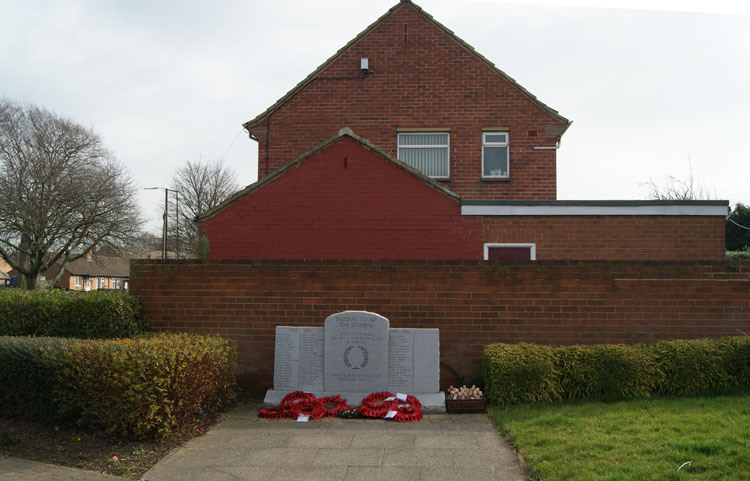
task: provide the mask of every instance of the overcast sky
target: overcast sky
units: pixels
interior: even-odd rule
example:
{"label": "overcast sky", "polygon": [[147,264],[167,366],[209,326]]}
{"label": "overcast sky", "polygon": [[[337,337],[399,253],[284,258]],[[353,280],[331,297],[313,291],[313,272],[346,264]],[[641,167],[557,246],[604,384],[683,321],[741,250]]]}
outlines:
{"label": "overcast sky", "polygon": [[[243,186],[256,181],[257,147],[240,125],[263,111],[394,4],[396,0],[153,1],[92,1],[0,0],[0,96],[45,107],[95,129],[131,172],[140,187],[167,186],[175,169],[189,160],[225,158],[225,164],[235,170]],[[691,162],[694,176],[717,198],[750,204],[750,8],[746,3],[727,1],[574,1],[556,0],[516,3],[494,1],[422,0],[418,4],[548,105],[573,121],[558,152],[558,199],[642,199],[647,197],[646,180],[663,183],[668,175],[686,178]],[[148,229],[159,231],[163,193],[139,190],[139,201],[150,220]]]}

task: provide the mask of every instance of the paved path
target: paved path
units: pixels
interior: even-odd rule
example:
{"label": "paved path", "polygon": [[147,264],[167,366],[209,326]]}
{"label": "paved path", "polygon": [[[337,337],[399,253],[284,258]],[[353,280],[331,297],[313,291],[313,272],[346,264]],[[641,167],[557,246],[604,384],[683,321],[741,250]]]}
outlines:
{"label": "paved path", "polygon": [[495,431],[488,417],[483,414],[443,415],[428,415],[420,422],[404,424],[381,420],[350,420],[332,418],[300,423],[290,420],[263,420],[257,418],[257,410],[241,405],[225,415],[222,422],[205,435],[192,440],[163,459],[142,477],[147,481],[199,481],[250,480],[275,481],[288,480],[323,481],[386,480],[415,481],[420,480],[525,481],[529,478],[514,452]]}
{"label": "paved path", "polygon": [[[326,481],[376,481],[380,480],[417,481],[464,481],[525,481],[530,478],[510,447],[495,431],[485,414],[450,415],[428,415],[420,422],[403,424],[380,420],[347,420],[336,418],[300,423],[290,420],[262,420],[257,418],[257,411],[248,404],[241,404],[222,417],[222,421],[203,436],[193,439],[164,458],[142,477],[147,481],[279,481],[283,480]],[[102,474],[8,457],[0,457],[0,481],[111,481],[118,478]]]}
{"label": "paved path", "polygon": [[41,463],[18,458],[0,456],[0,481],[112,481],[123,478],[118,478],[102,474],[92,471],[88,471]]}

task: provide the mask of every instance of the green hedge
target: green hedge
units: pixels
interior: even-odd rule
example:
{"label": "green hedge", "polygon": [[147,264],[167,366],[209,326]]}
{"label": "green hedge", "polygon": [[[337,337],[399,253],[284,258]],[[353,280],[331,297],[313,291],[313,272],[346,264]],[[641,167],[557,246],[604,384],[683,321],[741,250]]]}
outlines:
{"label": "green hedge", "polygon": [[606,345],[580,346],[576,345],[555,349],[557,381],[562,399],[587,399],[648,396],[659,384],[663,378],[652,355],[643,350],[624,345]]}
{"label": "green hedge", "polygon": [[15,336],[40,336],[71,337],[89,339],[99,339],[136,336],[148,330],[148,326],[141,317],[140,306],[137,299],[123,292],[111,291],[76,292],[53,289],[30,291],[18,289],[0,289],[0,335]]}
{"label": "green hedge", "polygon": [[481,369],[487,399],[491,402],[501,404],[524,402],[545,402],[561,400],[585,400],[606,398],[645,397],[655,394],[672,395],[700,394],[728,390],[750,388],[750,336],[724,338],[665,341],[644,345],[620,345],[568,346],[556,348],[529,344],[490,344],[484,348]]}
{"label": "green hedge", "polygon": [[61,351],[63,345],[73,342],[69,339],[41,337],[32,338],[26,337],[0,337],[0,417],[51,422],[59,419],[53,393],[57,385],[56,378],[57,365],[49,356]]}
{"label": "green hedge", "polygon": [[548,346],[520,343],[522,344],[493,344],[485,348],[481,366],[481,375],[484,382],[484,394],[487,399],[496,400],[501,400],[506,403],[531,402],[547,402],[559,399],[560,394],[556,380],[554,349]]}
{"label": "green hedge", "polygon": [[[2,412],[4,416],[62,422],[68,421],[117,433],[160,438],[190,429],[196,420],[197,413],[211,414],[233,400],[235,393],[236,347],[234,343],[219,337],[182,334],[162,334],[137,339],[75,340],[40,338],[0,337],[0,360],[13,359],[12,366],[0,370],[3,406],[14,406]],[[35,373],[24,381],[24,374],[30,371]],[[26,404],[32,409],[23,410]]]}

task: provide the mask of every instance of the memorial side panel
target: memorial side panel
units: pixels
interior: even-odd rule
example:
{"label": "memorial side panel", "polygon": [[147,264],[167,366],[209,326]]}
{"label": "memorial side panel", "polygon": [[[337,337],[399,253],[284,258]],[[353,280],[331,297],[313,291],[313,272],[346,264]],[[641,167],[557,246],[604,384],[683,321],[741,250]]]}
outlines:
{"label": "memorial side panel", "polygon": [[414,382],[413,386],[414,392],[421,393],[439,393],[440,370],[439,329],[413,329],[413,341],[414,363],[413,378]]}
{"label": "memorial side panel", "polygon": [[308,391],[322,391],[324,386],[323,381],[323,360],[324,352],[323,345],[324,341],[323,328],[317,327],[302,327],[276,326],[274,380],[274,390],[287,391],[303,390]]}
{"label": "memorial side panel", "polygon": [[324,328],[306,328],[301,331],[299,345],[300,353],[299,357],[300,361],[299,368],[299,390],[310,392],[319,392],[324,391]]}
{"label": "memorial side panel", "polygon": [[414,351],[414,337],[412,329],[390,329],[388,345],[389,346],[388,359],[388,391],[395,392],[410,393],[414,391],[414,375],[413,371]]}
{"label": "memorial side panel", "polygon": [[300,334],[298,328],[283,326],[277,326],[275,336],[274,380],[274,390],[296,390],[299,380],[299,340]]}

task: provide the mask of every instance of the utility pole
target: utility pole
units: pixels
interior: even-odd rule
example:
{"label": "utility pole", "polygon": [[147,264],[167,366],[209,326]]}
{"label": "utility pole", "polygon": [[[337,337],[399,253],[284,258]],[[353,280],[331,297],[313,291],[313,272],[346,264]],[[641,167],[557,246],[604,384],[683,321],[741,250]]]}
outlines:
{"label": "utility pole", "polygon": [[[148,187],[143,190],[154,190],[163,189],[165,192],[165,199],[163,219],[163,228],[162,251],[162,259],[167,260],[167,250],[168,228],[168,202],[169,188],[161,187]],[[174,189],[173,192],[178,193]]]}

